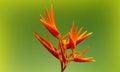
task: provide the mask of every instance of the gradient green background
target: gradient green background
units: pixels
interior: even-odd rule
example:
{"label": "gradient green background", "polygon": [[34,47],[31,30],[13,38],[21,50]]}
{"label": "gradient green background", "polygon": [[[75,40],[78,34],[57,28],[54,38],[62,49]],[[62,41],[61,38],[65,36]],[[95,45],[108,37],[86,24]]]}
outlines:
{"label": "gradient green background", "polygon": [[51,38],[53,44],[56,44],[57,40],[53,38],[51,34],[46,30],[39,20],[39,16],[41,13],[44,17],[45,15],[45,10],[46,8],[50,9],[50,5],[52,4],[54,6],[55,16],[56,23],[58,28],[62,34],[63,35],[69,31],[73,20],[75,22],[75,26],[82,27],[83,27],[83,31],[88,30],[88,32],[93,32],[93,35],[77,46],[77,51],[81,51],[82,50],[86,47],[90,47],[90,48],[84,57],[92,56],[97,61],[93,63],[77,63],[73,62],[69,63],[67,68],[65,72],[120,72],[120,52],[120,20],[120,2],[117,0],[64,0],[13,0],[0,0],[0,72],[60,72],[60,66],[59,61],[48,52],[47,51],[38,41],[33,35],[32,32],[37,32],[43,37],[47,35]]}

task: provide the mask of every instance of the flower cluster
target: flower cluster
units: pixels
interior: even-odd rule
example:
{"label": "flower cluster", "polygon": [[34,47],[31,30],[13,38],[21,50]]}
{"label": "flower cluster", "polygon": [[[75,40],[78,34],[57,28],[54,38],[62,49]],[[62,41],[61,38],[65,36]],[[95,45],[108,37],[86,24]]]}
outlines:
{"label": "flower cluster", "polygon": [[[47,9],[46,11],[46,15],[47,21],[41,14],[40,16],[40,20],[42,23],[46,28],[53,36],[59,40],[57,47],[54,47],[51,42],[49,38],[47,38],[47,41],[41,37],[38,33],[34,32],[35,37],[36,37],[43,46],[55,57],[60,61],[61,67],[61,72],[63,72],[65,69],[68,63],[72,61],[77,62],[92,62],[96,61],[92,59],[92,57],[83,58],[82,56],[85,54],[88,49],[88,48],[85,49],[81,52],[77,52],[76,49],[76,45],[80,43],[92,34],[92,32],[88,33],[86,32],[88,31],[86,31],[82,33],[81,34],[82,28],[78,29],[77,27],[75,30],[74,26],[74,22],[73,21],[72,26],[69,33],[68,33],[63,36],[62,37],[59,31],[56,26],[54,18],[54,13],[52,5],[51,7],[50,12],[49,14]],[[67,54],[67,50],[70,49],[71,49],[71,53],[69,54]]]}

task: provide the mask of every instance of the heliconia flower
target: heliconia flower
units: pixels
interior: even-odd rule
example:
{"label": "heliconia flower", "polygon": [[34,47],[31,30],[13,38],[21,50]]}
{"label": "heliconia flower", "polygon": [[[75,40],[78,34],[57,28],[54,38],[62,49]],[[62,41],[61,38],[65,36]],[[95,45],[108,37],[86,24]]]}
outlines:
{"label": "heliconia flower", "polygon": [[[82,29],[81,27],[79,30],[77,28],[75,31],[74,27],[74,23],[73,21],[72,27],[69,34],[69,39],[66,45],[68,50],[70,48],[75,48],[75,46],[84,40],[92,34],[92,32],[88,33],[86,32],[88,31],[83,32],[80,36],[79,34],[81,33]],[[87,33],[87,34],[86,35],[86,33]]]}
{"label": "heliconia flower", "polygon": [[54,48],[50,42],[49,40],[48,42],[46,41],[40,36],[35,32],[33,33],[35,36],[46,49],[54,56],[59,59],[59,52],[55,50],[57,49],[54,49]]}
{"label": "heliconia flower", "polygon": [[51,9],[50,16],[47,9],[46,12],[47,22],[42,15],[40,15],[41,19],[40,20],[42,23],[48,30],[52,35],[59,39],[61,37],[60,33],[57,28],[55,22],[54,18],[54,14],[53,7],[51,5]]}
{"label": "heliconia flower", "polygon": [[[96,61],[92,59],[92,57],[83,58],[82,56],[87,52],[88,48],[85,49],[81,52],[77,52],[76,49],[76,45],[80,43],[92,34],[92,32],[88,33],[86,32],[88,31],[86,31],[81,34],[82,28],[78,29],[77,27],[75,30],[74,25],[74,21],[72,24],[72,28],[71,26],[70,32],[61,37],[61,35],[57,28],[55,23],[54,16],[53,7],[51,6],[50,14],[49,14],[47,9],[46,11],[46,16],[47,20],[45,20],[45,19],[42,15],[40,16],[41,18],[40,20],[42,23],[52,35],[58,39],[58,47],[56,48],[51,44],[53,43],[51,43],[49,38],[47,38],[47,41],[42,38],[39,34],[35,32],[33,33],[34,35],[45,48],[54,56],[58,59],[61,65],[61,72],[65,72],[64,71],[66,68],[68,63],[72,61],[77,62],[94,62]],[[72,53],[68,54],[67,51],[69,49],[73,50],[72,51]]]}

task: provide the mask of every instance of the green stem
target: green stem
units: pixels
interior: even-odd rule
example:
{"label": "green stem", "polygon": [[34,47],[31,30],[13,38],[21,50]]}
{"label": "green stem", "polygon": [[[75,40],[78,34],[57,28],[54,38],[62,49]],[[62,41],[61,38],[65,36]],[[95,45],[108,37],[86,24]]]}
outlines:
{"label": "green stem", "polygon": [[61,61],[61,72],[63,72],[63,63]]}
{"label": "green stem", "polygon": [[66,65],[64,68],[64,63],[61,62],[61,72],[64,72],[66,68]]}

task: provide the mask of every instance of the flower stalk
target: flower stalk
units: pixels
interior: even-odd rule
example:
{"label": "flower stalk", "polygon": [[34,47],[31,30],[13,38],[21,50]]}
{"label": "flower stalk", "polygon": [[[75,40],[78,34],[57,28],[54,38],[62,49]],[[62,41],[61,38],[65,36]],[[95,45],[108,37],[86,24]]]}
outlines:
{"label": "flower stalk", "polygon": [[[57,28],[56,25],[54,18],[54,13],[53,8],[51,5],[50,13],[50,15],[47,9],[46,12],[46,20],[41,14],[40,16],[40,20],[41,22],[52,35],[57,39],[58,39],[59,43],[58,41],[58,47],[54,47],[49,38],[47,38],[47,41],[40,36],[39,34],[35,32],[33,33],[34,35],[39,41],[52,55],[58,59],[61,65],[61,72],[64,72],[66,68],[68,63],[72,61],[77,62],[94,62],[96,61],[92,59],[92,57],[83,58],[83,55],[87,52],[88,48],[87,48],[81,52],[77,52],[76,50],[76,46],[91,35],[92,33],[93,32],[87,33],[87,31],[86,31],[82,33],[81,34],[82,28],[78,29],[77,27],[75,30],[74,25],[74,21],[72,24],[72,28],[71,26],[70,32],[69,32],[63,36],[61,36],[61,34]],[[71,54],[67,54],[67,50],[70,49],[71,49],[72,54],[71,52]]]}

